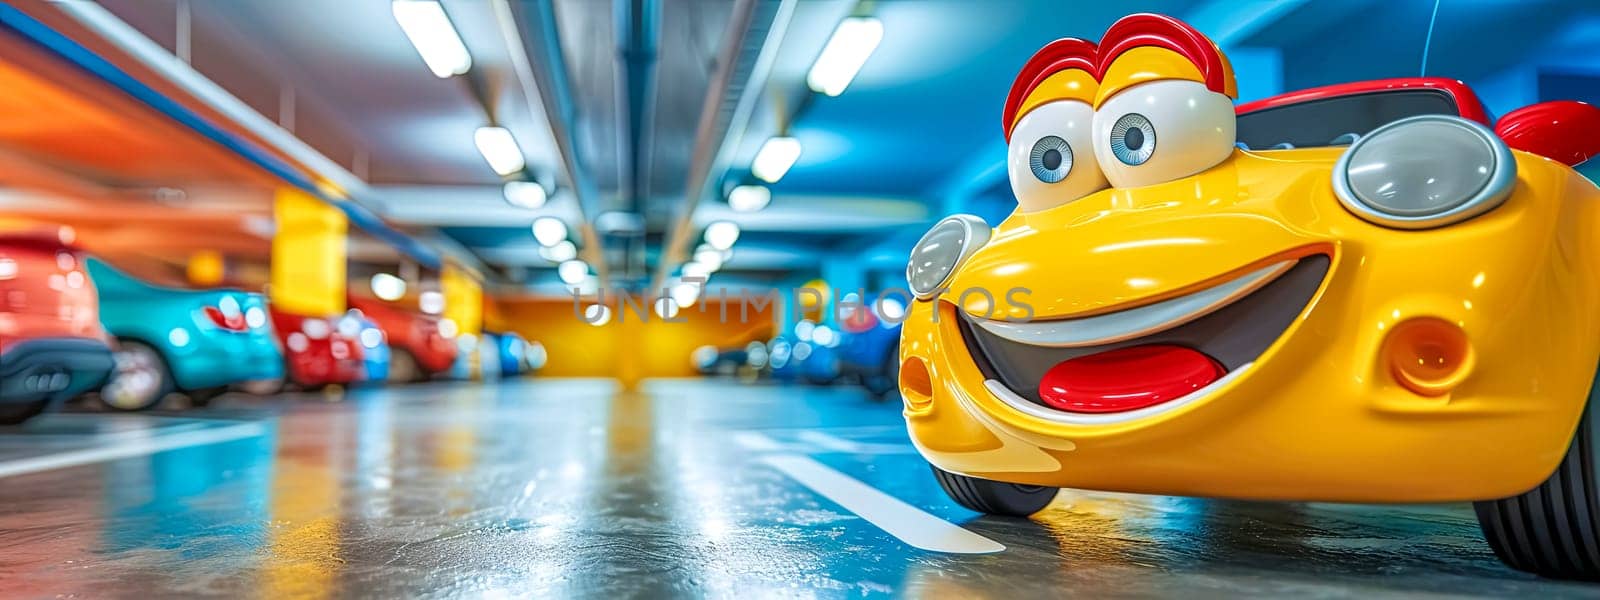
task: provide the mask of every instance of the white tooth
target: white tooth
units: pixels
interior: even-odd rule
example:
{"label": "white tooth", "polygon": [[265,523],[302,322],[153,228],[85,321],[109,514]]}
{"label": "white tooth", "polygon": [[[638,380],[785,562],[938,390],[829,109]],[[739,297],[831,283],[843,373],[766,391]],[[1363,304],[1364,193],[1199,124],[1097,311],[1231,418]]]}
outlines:
{"label": "white tooth", "polygon": [[1023,344],[1050,347],[1074,347],[1107,344],[1144,336],[1183,324],[1210,313],[1262,287],[1292,267],[1298,261],[1290,260],[1267,266],[1213,287],[1148,305],[1096,316],[1064,320],[1019,322],[985,319],[973,319],[977,324],[996,336]]}
{"label": "white tooth", "polygon": [[1010,407],[1034,417],[1060,423],[1086,425],[1102,425],[1126,422],[1170,411],[1199,400],[1236,379],[1252,367],[1254,363],[1245,363],[1205,386],[1178,398],[1135,410],[1113,413],[1071,413],[1043,406],[1023,398],[998,381],[991,379],[985,380],[984,385],[992,394]]}

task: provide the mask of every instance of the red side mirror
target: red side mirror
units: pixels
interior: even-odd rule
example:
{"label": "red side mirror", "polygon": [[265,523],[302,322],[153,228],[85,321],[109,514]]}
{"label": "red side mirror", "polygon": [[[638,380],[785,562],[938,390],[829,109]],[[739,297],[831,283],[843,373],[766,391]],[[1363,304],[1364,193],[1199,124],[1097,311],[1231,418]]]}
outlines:
{"label": "red side mirror", "polygon": [[1551,101],[1530,105],[1513,111],[1501,117],[1495,125],[1495,131],[1511,148],[1536,154],[1574,166],[1579,164],[1600,153],[1600,108],[1579,101]]}

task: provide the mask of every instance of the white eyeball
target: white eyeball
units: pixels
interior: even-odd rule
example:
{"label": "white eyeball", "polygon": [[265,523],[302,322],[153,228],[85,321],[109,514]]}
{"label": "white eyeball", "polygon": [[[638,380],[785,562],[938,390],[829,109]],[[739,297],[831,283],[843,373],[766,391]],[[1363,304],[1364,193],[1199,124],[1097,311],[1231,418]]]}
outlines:
{"label": "white eyeball", "polygon": [[1104,102],[1095,115],[1093,125],[1094,149],[1106,178],[1115,188],[1140,187],[1174,180],[1201,172],[1226,160],[1233,153],[1236,134],[1236,120],[1233,103],[1226,95],[1211,91],[1202,83],[1185,80],[1158,80],[1129,87]]}
{"label": "white eyeball", "polygon": [[1022,117],[1013,130],[1008,151],[1008,176],[1022,212],[1033,212],[1061,205],[1107,187],[1107,179],[1101,171],[1092,140],[1094,112],[1086,102],[1062,100],[1039,106]]}

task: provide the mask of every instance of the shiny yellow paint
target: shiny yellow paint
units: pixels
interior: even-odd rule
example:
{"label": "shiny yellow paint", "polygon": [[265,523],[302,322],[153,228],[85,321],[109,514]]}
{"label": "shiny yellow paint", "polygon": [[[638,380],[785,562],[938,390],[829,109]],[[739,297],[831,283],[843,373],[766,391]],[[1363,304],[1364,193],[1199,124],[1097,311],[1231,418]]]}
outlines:
{"label": "shiny yellow paint", "polygon": [[[443,317],[455,322],[459,335],[470,335],[476,338],[481,336],[483,325],[483,305],[482,284],[467,271],[453,264],[446,263],[441,271],[440,284],[445,300]],[[480,373],[479,352],[473,352],[467,357],[470,373],[475,377]]]}
{"label": "shiny yellow paint", "polygon": [[[1600,190],[1569,167],[1517,151],[1518,182],[1503,206],[1469,221],[1433,230],[1400,231],[1369,224],[1343,209],[1330,188],[1331,170],[1341,148],[1257,152],[1237,151],[1226,162],[1195,176],[1141,188],[1104,190],[1052,209],[1010,216],[952,278],[950,295],[913,304],[902,333],[903,374],[927,368],[927,382],[902,382],[911,437],[926,459],[942,469],[988,479],[1038,485],[1166,494],[1269,499],[1407,502],[1475,500],[1510,496],[1534,487],[1554,469],[1576,429],[1600,355]],[[955,293],[975,286],[998,291],[1022,286],[1038,320],[1080,317],[1129,308],[1201,289],[1272,262],[1319,253],[1331,259],[1325,281],[1300,316],[1249,368],[1208,395],[1160,414],[1108,425],[1065,424],[1024,414],[991,395],[961,335]],[[1476,365],[1441,394],[1420,394],[1397,382],[1382,349],[1397,324],[1434,318],[1463,331]]]}
{"label": "shiny yellow paint", "polygon": [[275,193],[274,210],[276,229],[272,242],[270,299],[282,311],[305,316],[324,317],[344,313],[346,298],[346,239],[348,227],[347,217],[338,209],[298,189],[282,188]]}
{"label": "shiny yellow paint", "polygon": [[[1205,77],[1195,64],[1172,50],[1151,46],[1132,48],[1121,54],[1105,69],[1092,105],[1097,108],[1107,100],[1128,87],[1150,81],[1176,79],[1205,83]],[[1237,98],[1236,82],[1229,66],[1224,78],[1224,94],[1232,98]],[[1224,66],[1228,65],[1224,55]]]}
{"label": "shiny yellow paint", "polygon": [[1043,81],[1023,100],[1015,117],[1009,125],[1013,129],[1017,122],[1034,109],[1041,105],[1060,100],[1074,100],[1093,105],[1100,84],[1091,74],[1081,69],[1065,69],[1050,75]]}

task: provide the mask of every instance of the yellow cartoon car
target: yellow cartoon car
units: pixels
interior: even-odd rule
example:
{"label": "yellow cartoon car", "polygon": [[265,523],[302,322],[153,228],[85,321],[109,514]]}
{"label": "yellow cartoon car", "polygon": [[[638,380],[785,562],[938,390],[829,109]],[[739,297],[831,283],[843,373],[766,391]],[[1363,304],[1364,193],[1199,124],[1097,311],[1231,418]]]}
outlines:
{"label": "yellow cartoon car", "polygon": [[1045,507],[1061,487],[1159,494],[1304,501],[1387,502],[1472,501],[1495,551],[1511,566],[1552,576],[1600,579],[1600,439],[1592,438],[1590,393],[1600,359],[1600,190],[1570,168],[1600,150],[1600,110],[1575,102],[1543,103],[1505,115],[1494,129],[1469,88],[1445,79],[1386,80],[1308,90],[1236,107],[1234,78],[1225,55],[1197,30],[1167,16],[1133,15],[1113,24],[1100,43],[1058,39],[1030,59],[1013,85],[1003,116],[1017,210],[995,228],[964,214],[941,220],[914,248],[907,276],[915,301],[902,328],[900,383],[911,438],[953,500],[979,512],[1024,516]]}

